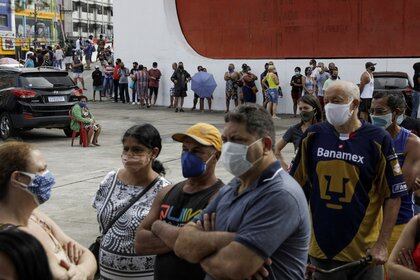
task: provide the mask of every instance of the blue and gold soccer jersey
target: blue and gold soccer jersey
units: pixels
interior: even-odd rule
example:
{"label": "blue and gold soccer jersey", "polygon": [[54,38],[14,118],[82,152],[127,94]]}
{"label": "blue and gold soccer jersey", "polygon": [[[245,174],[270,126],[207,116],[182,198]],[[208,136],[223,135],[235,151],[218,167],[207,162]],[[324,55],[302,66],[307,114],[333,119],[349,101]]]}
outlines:
{"label": "blue and gold soccer jersey", "polygon": [[292,167],[291,173],[304,189],[309,201],[312,219],[312,234],[309,254],[316,258],[349,262],[365,257],[367,249],[372,247],[378,238],[382,222],[382,206],[385,199],[399,197],[407,193],[407,188],[389,135],[382,129],[364,122],[360,128],[349,136],[347,140],[341,140],[333,126],[325,122],[310,127],[305,134]]}

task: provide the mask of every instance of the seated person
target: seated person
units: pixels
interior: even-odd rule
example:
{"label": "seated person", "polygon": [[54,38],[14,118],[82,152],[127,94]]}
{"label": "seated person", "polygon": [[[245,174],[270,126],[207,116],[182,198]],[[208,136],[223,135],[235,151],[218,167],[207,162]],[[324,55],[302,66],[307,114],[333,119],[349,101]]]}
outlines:
{"label": "seated person", "polygon": [[50,198],[52,188],[55,183],[54,177],[47,167],[45,159],[39,150],[34,149],[31,145],[21,142],[8,142],[0,146],[0,225],[16,225],[22,230],[34,236],[42,245],[47,255],[51,271],[54,279],[93,279],[97,267],[95,258],[90,251],[65,234],[55,222],[38,210],[38,206]]}
{"label": "seated person", "polygon": [[400,237],[391,254],[387,264],[388,269],[389,273],[390,279],[400,279],[409,280],[420,279],[420,215],[418,215],[413,217],[410,221],[405,227]]}
{"label": "seated person", "polygon": [[80,131],[80,123],[82,123],[87,131],[88,135],[88,146],[100,146],[98,143],[98,138],[101,131],[101,127],[95,120],[93,116],[89,110],[87,106],[87,100],[88,100],[86,96],[80,96],[78,103],[74,105],[71,111],[71,115],[72,117],[70,125],[71,129],[78,132]]}

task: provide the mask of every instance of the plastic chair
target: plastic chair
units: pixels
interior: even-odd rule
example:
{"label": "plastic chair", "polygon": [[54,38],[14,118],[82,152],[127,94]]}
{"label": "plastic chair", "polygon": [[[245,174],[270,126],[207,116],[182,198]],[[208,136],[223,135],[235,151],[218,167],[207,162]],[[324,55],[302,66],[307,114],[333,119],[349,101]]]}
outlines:
{"label": "plastic chair", "polygon": [[[82,122],[78,122],[80,128],[78,132],[73,130],[71,138],[71,145],[73,148],[75,138],[79,136],[79,145],[81,145],[83,147],[88,147],[88,140],[87,131]],[[74,119],[71,113],[71,109],[69,112],[69,116],[72,121]]]}

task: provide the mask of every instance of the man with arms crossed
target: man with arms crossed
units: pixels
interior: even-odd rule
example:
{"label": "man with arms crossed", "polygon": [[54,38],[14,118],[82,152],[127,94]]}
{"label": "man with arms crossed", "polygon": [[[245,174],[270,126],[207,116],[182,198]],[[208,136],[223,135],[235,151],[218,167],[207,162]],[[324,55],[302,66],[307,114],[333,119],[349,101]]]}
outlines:
{"label": "man with arms crossed", "polygon": [[207,274],[205,279],[244,279],[257,276],[269,279],[303,279],[307,258],[309,239],[309,216],[307,204],[301,187],[281,167],[274,154],[275,132],[272,118],[263,107],[255,105],[243,105],[226,115],[223,136],[222,162],[226,169],[235,177],[226,187],[222,188],[217,196],[204,211],[196,223],[189,223],[181,229],[174,248],[175,254],[193,263],[200,263]]}
{"label": "man with arms crossed", "polygon": [[220,155],[222,144],[221,135],[217,128],[209,124],[199,123],[188,129],[186,133],[178,133],[171,136],[175,141],[182,142],[182,159],[181,157],[183,176],[188,179],[173,186],[169,186],[161,191],[155,199],[148,215],[139,227],[136,238],[136,252],[141,255],[152,255],[156,254],[154,280],[171,280],[175,279],[192,280],[204,279],[205,274],[199,264],[192,264],[176,256],[172,251],[180,229],[195,217],[200,215],[203,210],[224,184],[215,174],[215,167]]}

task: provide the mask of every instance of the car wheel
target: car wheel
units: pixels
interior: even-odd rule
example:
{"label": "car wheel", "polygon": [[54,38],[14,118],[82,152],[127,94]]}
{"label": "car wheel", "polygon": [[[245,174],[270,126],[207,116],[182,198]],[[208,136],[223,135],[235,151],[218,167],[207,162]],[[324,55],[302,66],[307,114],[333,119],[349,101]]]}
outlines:
{"label": "car wheel", "polygon": [[73,132],[73,130],[69,127],[67,127],[63,129],[64,134],[68,137],[71,137]]}
{"label": "car wheel", "polygon": [[9,114],[5,113],[2,113],[0,117],[0,137],[4,140],[8,139],[9,137],[14,136],[15,132],[16,132],[15,128],[14,128],[11,120]]}

